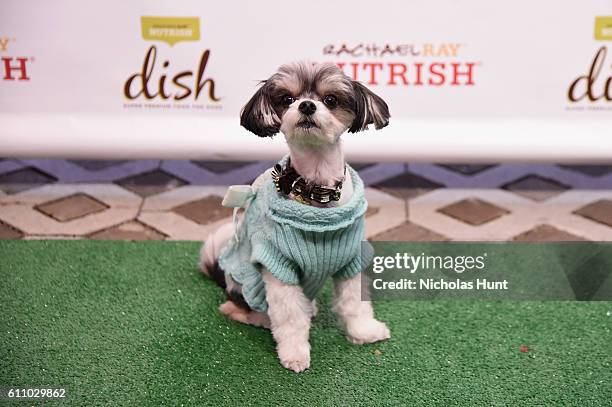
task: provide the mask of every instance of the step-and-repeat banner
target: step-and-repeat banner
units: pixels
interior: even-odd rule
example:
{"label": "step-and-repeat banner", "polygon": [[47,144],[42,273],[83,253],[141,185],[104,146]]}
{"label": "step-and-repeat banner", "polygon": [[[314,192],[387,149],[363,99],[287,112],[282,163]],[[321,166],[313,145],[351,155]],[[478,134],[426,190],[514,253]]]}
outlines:
{"label": "step-and-repeat banner", "polygon": [[[573,136],[600,145],[597,149],[582,146],[601,158],[601,148],[610,153],[612,131],[612,3],[608,0],[587,0],[579,2],[535,1],[490,2],[485,0],[393,1],[309,1],[305,3],[267,0],[254,2],[150,1],[31,1],[7,0],[0,5],[0,114],[4,123],[0,128],[0,154],[42,154],[103,155],[122,150],[127,155],[168,147],[176,153],[225,156],[244,156],[240,146],[264,150],[267,146],[253,142],[238,125],[239,110],[255,91],[258,81],[267,78],[282,63],[300,59],[336,62],[351,78],[363,82],[388,102],[392,115],[391,125],[380,133],[388,139],[371,137],[358,148],[372,148],[382,140],[408,139],[407,150],[423,148],[427,137],[433,158],[446,148],[458,148],[461,139],[499,149],[519,144],[515,156],[525,150],[527,140],[547,139],[539,148],[545,150],[555,136],[564,142],[549,146],[548,152],[581,145],[570,141]],[[383,143],[379,155],[401,156],[393,143]]]}

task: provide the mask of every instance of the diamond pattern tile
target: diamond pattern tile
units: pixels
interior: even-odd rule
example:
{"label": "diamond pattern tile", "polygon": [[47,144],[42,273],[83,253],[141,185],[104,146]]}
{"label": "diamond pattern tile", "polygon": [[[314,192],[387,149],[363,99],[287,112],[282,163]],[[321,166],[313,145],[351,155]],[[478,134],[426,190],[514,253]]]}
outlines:
{"label": "diamond pattern tile", "polygon": [[474,175],[481,172],[496,166],[495,164],[482,164],[478,165],[468,164],[437,164],[438,166],[446,168],[452,171],[457,172],[464,175]]}
{"label": "diamond pattern tile", "polygon": [[57,181],[57,178],[52,176],[32,167],[28,167],[6,173],[0,175],[0,189],[6,193],[11,194],[19,192],[39,186]]}
{"label": "diamond pattern tile", "polygon": [[34,207],[37,210],[61,222],[65,222],[103,211],[109,208],[107,205],[83,193],[78,193],[73,195],[56,200],[40,204]]}
{"label": "diamond pattern tile", "polygon": [[513,240],[518,241],[585,241],[586,239],[556,228],[550,225],[545,224],[543,225],[539,225],[532,229],[514,237]]}
{"label": "diamond pattern tile", "polygon": [[160,170],[155,170],[122,179],[116,182],[118,184],[142,197],[146,197],[158,194],[178,187],[186,184],[186,181]]}
{"label": "diamond pattern tile", "polygon": [[162,240],[166,238],[166,235],[138,221],[131,221],[100,231],[99,231],[89,235],[89,238],[96,240]]}
{"label": "diamond pattern tile", "polygon": [[594,165],[558,165],[561,167],[566,169],[584,174],[589,176],[596,177],[602,176],[607,174],[612,173],[612,166]]}
{"label": "diamond pattern tile", "polygon": [[24,236],[24,233],[15,228],[14,227],[3,222],[0,222],[0,239],[18,239]]}
{"label": "diamond pattern tile", "polygon": [[129,160],[67,160],[87,170],[92,171],[99,171],[108,168],[126,163]]}
{"label": "diamond pattern tile", "polygon": [[255,162],[235,161],[202,161],[192,160],[192,163],[202,168],[217,174],[223,174],[236,169],[241,168],[254,163]]}
{"label": "diamond pattern tile", "polygon": [[369,240],[380,241],[443,241],[448,240],[446,237],[422,227],[407,221],[399,226],[376,235]]}
{"label": "diamond pattern tile", "polygon": [[573,212],[576,214],[600,223],[604,224],[608,226],[612,226],[612,200],[599,200],[583,207]]}
{"label": "diamond pattern tile", "polygon": [[217,196],[209,196],[204,198],[186,203],[172,208],[172,211],[201,225],[209,224],[228,217],[232,217],[233,209],[221,206],[222,198]]}
{"label": "diamond pattern tile", "polygon": [[530,175],[523,177],[502,186],[502,188],[508,190],[535,201],[542,201],[557,195],[570,188],[569,187],[557,181],[536,175],[530,174]]}
{"label": "diamond pattern tile", "polygon": [[[514,240],[547,240],[580,239],[612,241],[612,165],[605,166],[521,164],[454,164],[357,163],[352,166],[363,173],[364,182],[368,187],[367,236],[377,239],[420,240]],[[0,238],[51,238],[55,236],[91,236],[95,238],[130,239],[200,239],[215,229],[217,220],[231,218],[231,210],[219,205],[227,185],[244,183],[269,168],[270,162],[169,161],[81,160],[40,159],[7,160],[0,158]],[[211,186],[211,190],[199,191],[186,184]],[[417,223],[406,222],[408,209],[412,220]],[[86,195],[62,201],[76,194]],[[110,187],[116,189],[112,194],[106,190]],[[501,217],[499,222],[490,222]]]}
{"label": "diamond pattern tile", "polygon": [[479,199],[469,198],[438,209],[438,212],[442,213],[474,226],[482,225],[509,213],[508,211],[492,204]]}
{"label": "diamond pattern tile", "polygon": [[404,173],[384,180],[372,186],[390,194],[404,199],[413,198],[431,190],[443,187],[443,185],[409,172]]}

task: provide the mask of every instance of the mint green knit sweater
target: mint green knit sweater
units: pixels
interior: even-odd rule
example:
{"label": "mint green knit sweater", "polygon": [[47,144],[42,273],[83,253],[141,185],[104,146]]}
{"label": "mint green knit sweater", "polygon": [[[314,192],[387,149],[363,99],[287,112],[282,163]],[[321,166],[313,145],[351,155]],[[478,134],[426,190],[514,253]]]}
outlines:
{"label": "mint green knit sweater", "polygon": [[[369,243],[364,242],[364,214],[367,208],[362,181],[352,167],[346,166],[351,176],[354,192],[349,202],[341,206],[332,208],[317,208],[288,199],[277,192],[271,178],[267,178],[259,188],[245,213],[245,217],[237,233],[238,240],[232,239],[220,253],[219,264],[226,274],[242,285],[242,293],[249,306],[256,311],[267,311],[267,303],[261,273],[263,266],[280,281],[290,284],[300,285],[307,298],[313,300],[328,278],[349,278],[360,272],[372,261],[373,251]],[[286,157],[280,164],[285,164]]]}

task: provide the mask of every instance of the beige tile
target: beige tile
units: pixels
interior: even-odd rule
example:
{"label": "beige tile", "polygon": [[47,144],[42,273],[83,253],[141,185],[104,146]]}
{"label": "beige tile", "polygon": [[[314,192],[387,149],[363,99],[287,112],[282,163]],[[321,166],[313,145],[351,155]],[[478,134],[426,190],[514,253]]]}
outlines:
{"label": "beige tile", "polygon": [[373,188],[365,188],[365,195],[368,202],[368,209],[366,213],[366,239],[379,234],[402,224],[406,219],[406,202],[403,200]]}
{"label": "beige tile", "polygon": [[130,208],[112,207],[106,210],[89,215],[64,222],[60,222],[30,207],[23,205],[7,205],[2,207],[0,215],[0,219],[14,225],[28,235],[74,235],[79,236],[88,234],[135,218],[138,214],[138,208],[134,207]]}
{"label": "beige tile", "polygon": [[73,195],[37,205],[34,208],[46,215],[51,217],[61,222],[65,222],[103,211],[109,208],[107,205],[83,193],[78,193]]}
{"label": "beige tile", "polygon": [[208,196],[224,197],[229,186],[206,186],[186,185],[184,186],[149,197],[145,198],[142,207],[142,211],[172,211],[173,208]]}
{"label": "beige tile", "polygon": [[513,240],[518,241],[583,241],[588,240],[578,236],[574,235],[570,233],[556,228],[550,225],[539,225],[528,231],[514,237]]}
{"label": "beige tile", "polygon": [[411,173],[410,172],[406,172],[399,175],[384,180],[372,186],[391,195],[404,199],[413,198],[429,191],[442,187],[443,185]]}
{"label": "beige tile", "polygon": [[[595,241],[612,241],[612,228],[602,223],[595,222],[573,212],[593,202],[604,200],[612,201],[612,190],[569,190],[547,200],[539,202],[502,189],[439,189],[409,201],[409,218],[411,222],[457,241],[487,241],[510,240],[540,225],[549,225],[576,236]],[[468,199],[478,199],[502,208],[509,213],[484,224],[474,226],[442,213],[440,209]]]}
{"label": "beige tile", "polygon": [[406,221],[406,222],[399,226],[374,236],[370,238],[370,240],[379,241],[443,241],[448,240],[446,237],[422,227]]}
{"label": "beige tile", "polygon": [[604,224],[608,226],[612,226],[612,200],[599,200],[583,207],[573,212],[576,214],[600,223]]}
{"label": "beige tile", "polygon": [[93,233],[88,236],[89,238],[99,240],[162,240],[166,238],[166,236],[160,232],[138,221],[131,221],[100,231]]}
{"label": "beige tile", "polygon": [[[211,222],[210,213],[196,213],[197,205],[189,205],[203,199],[208,207],[228,209],[221,207],[220,203],[227,190],[227,186],[206,187],[187,185],[179,188],[146,198],[139,216],[138,220],[164,233],[172,240],[200,240],[204,239],[221,225],[227,222],[231,222],[232,211],[226,212],[227,216]],[[180,214],[173,210],[178,207]],[[208,200],[205,198],[215,198]]]}
{"label": "beige tile", "polygon": [[205,239],[222,225],[231,221],[231,217],[223,219],[207,225],[200,225],[195,222],[173,212],[162,212],[142,211],[138,217],[139,221],[152,227],[168,236],[168,240],[189,240],[200,241]]}
{"label": "beige tile", "polygon": [[474,226],[485,224],[504,215],[509,213],[508,211],[492,204],[476,198],[468,198],[438,209],[439,212]]}
{"label": "beige tile", "polygon": [[373,216],[380,212],[380,208],[371,206],[368,206],[367,211],[366,209],[365,217],[367,218],[371,216]]}
{"label": "beige tile", "polygon": [[60,199],[75,194],[82,193],[94,198],[112,207],[138,207],[142,203],[143,198],[117,185],[108,183],[94,184],[75,183],[65,184],[56,183],[42,186],[25,191],[10,195],[0,196],[0,203],[5,204],[14,204],[35,206],[47,202]]}
{"label": "beige tile", "polygon": [[[135,218],[138,213],[142,198],[114,184],[51,184],[13,194],[0,197],[0,220],[14,226],[28,235],[36,235],[81,236],[113,226]],[[74,205],[59,205],[57,201],[61,201],[74,196],[79,198]],[[47,210],[47,215],[37,208],[42,205],[42,209]],[[96,210],[102,208],[95,203],[105,205],[103,210]],[[80,216],[87,212],[87,216]],[[88,198],[83,199],[83,195]],[[94,201],[93,205],[90,199]]]}
{"label": "beige tile", "polygon": [[569,187],[557,181],[536,175],[529,175],[506,184],[502,188],[533,200],[536,201],[542,201],[557,195],[569,189]]}
{"label": "beige tile", "polygon": [[0,239],[17,239],[22,238],[24,234],[16,228],[12,226],[2,222],[0,222]]}
{"label": "beige tile", "polygon": [[232,216],[233,210],[232,208],[223,207],[221,204],[222,198],[218,196],[209,196],[201,199],[185,203],[176,207],[172,208],[172,211],[201,225],[204,225],[212,223],[224,218]]}
{"label": "beige tile", "polygon": [[152,171],[125,178],[116,182],[119,185],[143,197],[147,197],[171,190],[186,184],[186,181],[160,170]]}

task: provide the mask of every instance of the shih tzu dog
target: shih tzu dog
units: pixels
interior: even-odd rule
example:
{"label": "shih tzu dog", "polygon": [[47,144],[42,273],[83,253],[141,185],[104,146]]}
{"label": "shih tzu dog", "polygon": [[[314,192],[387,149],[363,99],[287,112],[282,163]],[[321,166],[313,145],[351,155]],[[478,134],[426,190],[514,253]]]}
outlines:
{"label": "shih tzu dog", "polygon": [[335,64],[299,62],[281,66],[278,71],[263,83],[241,111],[241,126],[261,137],[271,137],[280,131],[284,134],[290,153],[271,169],[259,176],[252,186],[230,187],[223,205],[245,208],[244,216],[238,221],[224,225],[211,235],[202,247],[200,264],[202,271],[217,282],[226,292],[228,300],[219,307],[220,312],[230,318],[244,323],[270,328],[277,345],[278,358],[285,368],[298,372],[310,367],[309,331],[312,317],[316,314],[315,297],[329,276],[333,279],[335,294],[332,309],[338,317],[349,341],[362,344],[389,339],[391,333],[385,324],[375,319],[371,303],[362,299],[360,274],[372,257],[372,247],[365,241],[364,216],[367,207],[363,184],[356,172],[345,163],[340,137],[347,130],[352,133],[366,130],[371,123],[377,130],[388,125],[390,115],[386,103],[360,83],[350,79]]}

